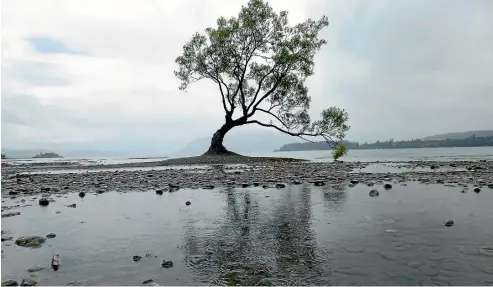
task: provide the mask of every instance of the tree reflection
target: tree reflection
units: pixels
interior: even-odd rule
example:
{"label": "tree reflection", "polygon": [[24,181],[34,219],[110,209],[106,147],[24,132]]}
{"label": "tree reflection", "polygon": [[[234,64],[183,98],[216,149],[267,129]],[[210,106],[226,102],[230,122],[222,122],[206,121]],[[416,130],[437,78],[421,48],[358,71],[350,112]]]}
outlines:
{"label": "tree reflection", "polygon": [[347,194],[344,187],[342,186],[324,186],[323,190],[323,194],[324,206],[327,212],[340,212],[344,206],[344,205],[348,198],[347,199]]}
{"label": "tree reflection", "polygon": [[320,263],[315,236],[311,226],[312,217],[311,196],[311,188],[296,186],[277,191],[267,200],[262,192],[235,190],[228,190],[225,194],[225,203],[224,216],[214,231],[209,232],[196,228],[193,220],[186,228],[184,239],[184,250],[186,261],[201,282],[212,284],[243,285],[267,285],[276,284],[301,285],[308,284],[323,271]]}

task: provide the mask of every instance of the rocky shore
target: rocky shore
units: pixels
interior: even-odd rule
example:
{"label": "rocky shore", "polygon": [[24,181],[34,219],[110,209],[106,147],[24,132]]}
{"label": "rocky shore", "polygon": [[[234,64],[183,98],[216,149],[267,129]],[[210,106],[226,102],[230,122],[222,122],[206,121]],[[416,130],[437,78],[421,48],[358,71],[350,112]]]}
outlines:
{"label": "rocky shore", "polygon": [[[212,189],[221,187],[244,188],[251,186],[280,187],[289,184],[309,183],[321,186],[333,186],[363,184],[368,186],[390,184],[398,184],[412,181],[427,184],[443,184],[441,185],[493,189],[493,161],[470,162],[466,161],[442,162],[421,161],[417,162],[394,162],[378,163],[346,162],[318,163],[275,158],[215,157],[211,159],[204,157],[176,159],[161,162],[139,163],[128,165],[108,166],[104,169],[91,167],[83,171],[59,173],[53,167],[54,173],[43,173],[37,168],[2,167],[2,193],[3,197],[40,196],[47,197],[68,192],[101,193],[112,191],[124,192],[131,191],[141,191],[172,192],[184,188]],[[396,172],[365,172],[364,169],[376,164],[387,165],[394,168]],[[122,167],[162,167],[159,169],[135,170],[123,170]],[[48,166],[41,171],[52,169]]]}

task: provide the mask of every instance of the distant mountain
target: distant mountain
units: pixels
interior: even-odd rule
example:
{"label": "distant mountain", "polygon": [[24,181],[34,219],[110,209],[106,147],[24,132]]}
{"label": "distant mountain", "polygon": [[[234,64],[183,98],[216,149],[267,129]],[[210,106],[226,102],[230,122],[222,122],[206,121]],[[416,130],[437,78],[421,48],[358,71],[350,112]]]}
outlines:
{"label": "distant mountain", "polygon": [[14,149],[2,148],[0,152],[6,156],[6,157],[11,159],[14,158],[31,158],[39,154],[50,152],[50,150],[40,149]]}
{"label": "distant mountain", "polygon": [[[82,158],[109,157],[113,157],[124,156],[124,154],[116,152],[95,150],[72,150],[60,148],[55,150],[66,158]],[[14,159],[23,159],[32,158],[39,154],[43,154],[51,152],[56,149],[18,149],[2,148],[1,153],[5,155],[7,158]]]}
{"label": "distant mountain", "polygon": [[478,131],[474,131],[460,132],[452,133],[440,134],[426,137],[421,139],[422,140],[435,140],[454,139],[464,139],[468,138],[472,136],[481,137],[486,137],[493,136],[493,130],[480,130]]}
{"label": "distant mountain", "polygon": [[[293,141],[293,137],[288,135],[269,130],[243,130],[240,129],[234,130],[227,134],[224,140],[224,146],[230,150],[241,154],[271,152],[289,140]],[[174,154],[173,156],[191,156],[200,155],[206,152],[210,145],[211,137],[202,137],[194,140],[189,143],[183,148]]]}

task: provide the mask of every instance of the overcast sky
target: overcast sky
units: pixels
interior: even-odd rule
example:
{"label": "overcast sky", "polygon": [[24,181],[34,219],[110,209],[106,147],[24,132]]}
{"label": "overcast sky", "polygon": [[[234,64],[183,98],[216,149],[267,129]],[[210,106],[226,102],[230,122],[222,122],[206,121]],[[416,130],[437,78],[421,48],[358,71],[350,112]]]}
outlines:
{"label": "overcast sky", "polygon": [[[149,0],[41,0],[2,0],[2,97],[1,101],[2,147],[19,148],[40,148],[51,143],[75,144],[106,148],[110,145],[138,144],[148,142],[168,148],[176,147],[196,138],[211,135],[224,121],[220,97],[215,85],[205,82],[192,85],[186,93],[178,90],[179,81],[174,78],[175,58],[181,54],[183,45],[195,33],[213,25],[219,16],[236,16],[243,1]],[[347,139],[365,141],[416,138],[438,133],[485,129],[493,129],[493,0],[339,0],[335,1],[315,0],[269,0],[276,11],[288,10],[291,24],[327,15],[331,24],[322,33],[328,43],[317,56],[315,74],[308,82],[312,103],[311,113],[314,118],[326,107],[334,105],[348,110],[352,127]]]}

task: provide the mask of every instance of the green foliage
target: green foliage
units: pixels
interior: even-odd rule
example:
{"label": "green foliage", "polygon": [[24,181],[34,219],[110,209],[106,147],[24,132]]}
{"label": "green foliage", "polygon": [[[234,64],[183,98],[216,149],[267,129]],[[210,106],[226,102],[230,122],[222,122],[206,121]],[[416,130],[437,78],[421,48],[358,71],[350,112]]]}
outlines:
{"label": "green foliage", "polygon": [[[288,25],[288,12],[284,11],[277,14],[268,3],[261,0],[250,0],[246,6],[242,6],[238,16],[227,19],[222,17],[217,20],[217,27],[205,29],[205,34],[195,33],[191,40],[183,46],[183,54],[176,59],[178,66],[175,76],[181,80],[180,90],[186,90],[190,84],[203,79],[209,79],[217,85],[222,97],[222,104],[226,114],[226,120],[234,125],[255,124],[276,129],[285,133],[303,138],[321,136],[328,142],[333,143],[344,138],[349,129],[347,113],[343,110],[333,107],[323,111],[321,120],[311,122],[308,112],[311,100],[304,80],[313,74],[315,53],[327,42],[319,37],[320,31],[329,24],[326,15],[317,21],[309,19],[293,26]],[[270,116],[271,122],[265,123],[253,118],[259,114]],[[241,116],[233,121],[234,110],[241,112]]]}
{"label": "green foliage", "polygon": [[335,148],[332,152],[333,159],[336,160],[341,157],[347,154],[346,144],[338,144],[336,150]]}
{"label": "green foliage", "polygon": [[2,154],[1,155],[1,159],[6,159],[6,155]]}

